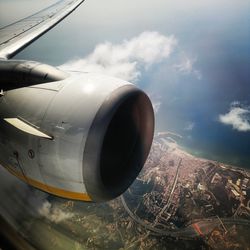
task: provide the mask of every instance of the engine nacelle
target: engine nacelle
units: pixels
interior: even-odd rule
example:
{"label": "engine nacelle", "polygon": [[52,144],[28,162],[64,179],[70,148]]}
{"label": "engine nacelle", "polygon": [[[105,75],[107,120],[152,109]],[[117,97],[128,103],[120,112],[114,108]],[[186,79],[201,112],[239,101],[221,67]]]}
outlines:
{"label": "engine nacelle", "polygon": [[154,127],[154,117],[151,102],[146,94],[128,82],[102,75],[87,73],[75,73],[63,80],[7,91],[0,98],[0,163],[13,174],[33,186],[49,193],[65,198],[98,202],[112,199],[123,193],[131,184],[138,175],[146,160],[152,143]]}

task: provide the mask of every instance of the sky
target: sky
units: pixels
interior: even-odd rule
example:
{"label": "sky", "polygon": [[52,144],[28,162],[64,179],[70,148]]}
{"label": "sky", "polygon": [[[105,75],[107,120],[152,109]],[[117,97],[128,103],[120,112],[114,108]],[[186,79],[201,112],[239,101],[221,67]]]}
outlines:
{"label": "sky", "polygon": [[[186,1],[154,0],[156,1],[128,0],[109,0],[103,1],[87,0],[77,10],[56,27],[20,53],[14,58],[39,61],[68,69],[97,72],[118,77],[133,82],[148,93],[153,103],[156,115],[156,131],[163,131],[167,130],[182,135],[182,139],[179,143],[187,150],[196,155],[245,167],[250,168],[250,87],[249,83],[250,47],[249,13],[250,1],[242,0],[200,1],[196,0]],[[0,25],[3,26],[33,13],[56,1],[48,0],[41,1],[23,0],[0,0]]]}

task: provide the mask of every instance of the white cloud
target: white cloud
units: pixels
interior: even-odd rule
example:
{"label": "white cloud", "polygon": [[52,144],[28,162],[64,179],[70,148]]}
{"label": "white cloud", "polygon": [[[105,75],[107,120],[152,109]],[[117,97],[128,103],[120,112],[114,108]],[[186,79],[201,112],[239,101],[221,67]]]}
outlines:
{"label": "white cloud", "polygon": [[172,36],[167,37],[157,32],[151,32],[147,31],[129,40],[125,40],[120,44],[114,44],[107,42],[97,45],[93,52],[83,59],[79,59],[67,62],[67,63],[59,67],[65,70],[75,70],[89,72],[95,72],[117,77],[129,81],[136,81],[140,77],[142,68],[146,70],[152,65],[156,63],[159,63],[165,59],[170,55],[177,43],[176,37]]}
{"label": "white cloud", "polygon": [[156,102],[152,101],[152,104],[154,111],[155,114],[158,113],[159,110],[161,106],[161,102],[159,101]]}
{"label": "white cloud", "polygon": [[188,131],[192,131],[194,129],[195,125],[195,123],[193,122],[188,122],[184,128],[184,130]]}
{"label": "white cloud", "polygon": [[197,79],[201,80],[202,76],[200,71],[194,68],[194,65],[196,61],[196,59],[192,59],[184,55],[179,64],[175,64],[174,67],[176,70],[184,74],[193,74],[195,75]]}
{"label": "white cloud", "polygon": [[62,211],[63,210],[55,206],[51,206],[53,205],[48,201],[46,200],[38,210],[39,214],[52,222],[58,223],[65,220],[69,219],[73,217],[73,213],[70,213]]}
{"label": "white cloud", "polygon": [[227,125],[231,125],[233,128],[234,129],[239,131],[244,132],[250,131],[250,112],[249,107],[241,107],[239,102],[233,102],[229,111],[229,112],[223,115],[219,115],[219,121],[222,123]]}

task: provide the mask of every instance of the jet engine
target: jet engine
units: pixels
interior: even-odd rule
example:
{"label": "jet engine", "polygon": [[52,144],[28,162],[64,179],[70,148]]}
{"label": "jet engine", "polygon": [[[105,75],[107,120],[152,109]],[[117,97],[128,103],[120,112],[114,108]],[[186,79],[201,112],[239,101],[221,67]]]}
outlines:
{"label": "jet engine", "polygon": [[147,95],[132,84],[122,80],[97,74],[76,72],[67,74],[63,73],[61,79],[56,68],[57,76],[55,81],[51,76],[48,81],[43,80],[49,75],[46,66],[36,65],[36,70],[25,71],[22,67],[10,67],[12,74],[5,67],[5,86],[8,86],[8,77],[10,84],[21,82],[26,73],[26,79],[35,80],[36,85],[21,83],[23,87],[1,92],[0,101],[0,163],[14,175],[31,185],[46,192],[62,197],[71,199],[100,202],[112,199],[122,194],[132,183],[138,175],[146,160],[152,143],[154,128],[154,116],[151,103]]}

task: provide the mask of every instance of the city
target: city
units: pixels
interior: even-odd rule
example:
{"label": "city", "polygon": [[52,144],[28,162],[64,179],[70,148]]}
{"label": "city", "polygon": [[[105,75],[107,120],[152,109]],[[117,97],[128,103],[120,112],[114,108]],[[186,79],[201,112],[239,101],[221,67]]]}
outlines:
{"label": "city", "polygon": [[250,173],[243,169],[196,157],[184,151],[176,141],[182,138],[178,135],[163,131],[155,136],[151,152],[142,172],[130,188],[119,198],[107,203],[93,204],[66,200],[52,196],[44,196],[42,192],[29,188],[29,196],[33,197],[32,202],[42,204],[31,216],[29,210],[23,211],[20,220],[20,226],[23,236],[35,246],[39,246],[43,249],[118,249],[122,250],[129,249],[233,249],[249,249],[250,241],[248,236],[250,225]]}

